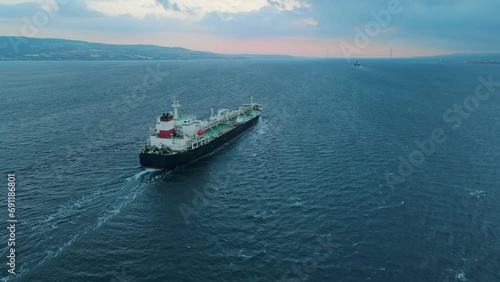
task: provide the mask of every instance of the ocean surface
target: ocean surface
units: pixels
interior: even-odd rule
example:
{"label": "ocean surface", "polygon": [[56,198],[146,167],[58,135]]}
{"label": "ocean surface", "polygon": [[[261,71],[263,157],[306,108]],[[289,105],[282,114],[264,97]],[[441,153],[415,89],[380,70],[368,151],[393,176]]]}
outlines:
{"label": "ocean surface", "polygon": [[[0,136],[1,206],[0,279],[7,281],[440,281],[500,281],[500,86],[482,86],[480,79],[500,81],[499,65],[445,64],[430,60],[364,60],[358,69],[345,60],[294,60],[123,61],[95,62],[0,62]],[[181,101],[184,113],[207,118],[211,108],[234,108],[253,99],[265,106],[260,122],[254,129],[209,157],[170,172],[142,169],[137,155],[157,117],[170,109],[170,98],[174,95]],[[7,172],[16,173],[16,276],[7,273]],[[481,99],[475,98],[477,88]]]}

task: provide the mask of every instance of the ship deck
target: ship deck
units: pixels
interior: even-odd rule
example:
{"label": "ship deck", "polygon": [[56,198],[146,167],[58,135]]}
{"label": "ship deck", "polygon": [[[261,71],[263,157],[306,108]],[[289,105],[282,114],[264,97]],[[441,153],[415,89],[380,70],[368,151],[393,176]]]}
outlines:
{"label": "ship deck", "polygon": [[206,135],[210,136],[211,137],[218,137],[220,134],[220,132],[231,129],[231,126],[227,124],[219,124],[215,126],[206,131]]}
{"label": "ship deck", "polygon": [[[210,137],[216,137],[220,136],[220,133],[224,131],[228,130],[232,128],[229,124],[224,123],[220,123],[208,129],[207,128],[206,134]],[[243,123],[247,122],[256,116],[261,112],[256,110],[252,110],[247,114],[243,115]]]}

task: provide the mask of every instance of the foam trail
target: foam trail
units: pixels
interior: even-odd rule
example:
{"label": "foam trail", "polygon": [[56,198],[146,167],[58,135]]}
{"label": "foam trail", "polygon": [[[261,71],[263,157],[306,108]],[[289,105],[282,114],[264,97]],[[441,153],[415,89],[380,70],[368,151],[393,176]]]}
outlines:
{"label": "foam trail", "polygon": [[54,221],[65,218],[69,218],[76,214],[79,214],[85,211],[85,205],[101,197],[104,192],[104,188],[99,188],[91,193],[80,198],[71,203],[66,204],[61,206],[55,213],[51,214],[44,219],[39,219],[38,222],[29,221],[25,221],[23,225],[31,225],[31,230],[37,230],[41,228],[44,230],[48,227],[52,226]]}
{"label": "foam trail", "polygon": [[[87,204],[92,202],[99,198],[102,198],[103,194],[108,191],[104,187],[110,183],[103,185],[99,186],[97,190],[94,191],[90,194],[84,196],[70,203],[65,204],[61,206],[56,212],[49,215],[46,218],[42,219],[28,221],[24,221],[21,225],[22,226],[26,225],[31,226],[31,230],[47,230],[47,227],[51,229],[57,227],[57,224],[54,225],[53,223],[61,219],[66,219],[71,218],[76,215],[80,214],[86,211]],[[135,179],[136,180],[140,179],[143,176],[155,171],[157,170],[151,169],[145,169],[132,176],[125,179],[126,181],[130,182]]]}
{"label": "foam trail", "polygon": [[[130,189],[126,196],[119,197],[103,215],[99,217],[94,225],[88,226],[81,232],[72,236],[67,242],[53,251],[46,251],[39,262],[35,266],[31,267],[21,266],[17,274],[17,278],[26,274],[31,270],[36,268],[59,256],[64,250],[86,235],[96,230],[108,221],[121,212],[121,210],[132,203],[144,190],[145,184],[140,184]],[[72,218],[76,214],[80,214],[87,210],[87,204],[93,202],[96,198],[101,198],[106,190],[103,185],[88,195],[82,197],[74,202],[66,204],[60,207],[58,211],[35,223],[31,222],[27,225],[33,225],[31,230],[36,230],[43,234],[47,231],[47,227],[54,228],[58,225],[52,223],[61,219],[65,219]],[[158,171],[154,169],[145,169],[132,176],[124,179],[130,182],[133,180],[138,180],[145,175]],[[129,190],[130,185],[126,184],[118,190]],[[10,281],[10,276],[1,278],[0,281]]]}
{"label": "foam trail", "polygon": [[124,180],[128,181],[137,180],[141,178],[143,176],[153,172],[157,172],[159,170],[153,169],[151,169],[147,168],[140,172],[139,172],[133,176],[129,177]]}
{"label": "foam trail", "polygon": [[[38,263],[34,267],[27,268],[23,265],[20,269],[20,271],[16,274],[16,278],[20,278],[22,276],[26,274],[31,270],[35,269],[43,265],[49,261],[59,256],[64,250],[72,245],[77,241],[89,233],[93,232],[99,228],[105,223],[121,212],[122,209],[126,207],[134,201],[144,190],[147,185],[142,184],[135,187],[130,191],[130,193],[117,199],[111,207],[111,209],[106,211],[104,215],[98,218],[96,224],[91,226],[86,227],[81,233],[76,234],[68,241],[54,251],[45,251],[45,257]],[[10,281],[10,276],[6,277],[2,277],[2,281]]]}
{"label": "foam trail", "polygon": [[405,202],[403,201],[400,202],[392,205],[380,206],[380,205],[377,207],[371,209],[370,212],[372,212],[376,210],[387,209],[399,207],[405,204]]}
{"label": "foam trail", "polygon": [[270,126],[268,121],[264,119],[261,119],[258,124],[258,131],[257,131],[259,135],[265,135],[267,133],[268,129]]}

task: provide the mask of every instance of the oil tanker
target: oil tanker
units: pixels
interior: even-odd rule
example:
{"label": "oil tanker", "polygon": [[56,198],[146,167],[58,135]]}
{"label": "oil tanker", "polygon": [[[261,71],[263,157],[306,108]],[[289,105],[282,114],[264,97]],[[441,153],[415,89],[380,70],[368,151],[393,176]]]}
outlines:
{"label": "oil tanker", "polygon": [[140,164],[144,167],[165,170],[171,170],[177,167],[188,163],[215,151],[253,127],[258,121],[263,108],[261,104],[254,103],[252,98],[250,104],[244,104],[237,109],[232,110],[224,109],[218,109],[216,115],[212,108],[209,119],[199,120],[194,115],[182,115],[180,110],[181,106],[180,102],[173,97],[172,102],[172,111],[169,113],[163,113],[157,120],[155,127],[149,129],[148,144],[141,149],[139,154]]}

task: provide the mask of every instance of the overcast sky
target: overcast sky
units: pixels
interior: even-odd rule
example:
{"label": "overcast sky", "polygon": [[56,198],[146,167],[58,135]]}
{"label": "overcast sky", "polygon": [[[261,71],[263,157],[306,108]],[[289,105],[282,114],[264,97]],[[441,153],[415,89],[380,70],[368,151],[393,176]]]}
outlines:
{"label": "overcast sky", "polygon": [[164,46],[177,46],[197,50],[236,54],[285,54],[303,56],[326,56],[328,48],[330,56],[377,57],[387,57],[392,47],[394,57],[473,52],[500,52],[500,0],[494,0],[315,0],[0,0],[0,35],[15,35],[44,38],[64,38],[107,43],[152,44]]}

